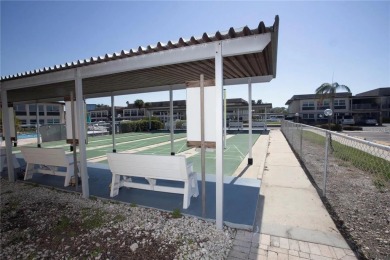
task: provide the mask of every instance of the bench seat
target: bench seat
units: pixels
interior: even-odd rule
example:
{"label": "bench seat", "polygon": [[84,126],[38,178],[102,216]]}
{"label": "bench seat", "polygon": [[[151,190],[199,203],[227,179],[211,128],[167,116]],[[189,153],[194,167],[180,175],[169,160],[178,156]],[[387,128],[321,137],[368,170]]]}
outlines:
{"label": "bench seat", "polygon": [[[24,181],[32,178],[34,173],[39,173],[52,175],[63,176],[65,177],[64,186],[66,187],[70,185],[71,178],[74,174],[73,156],[67,156],[64,149],[60,148],[45,148],[25,147],[21,147],[21,152],[27,164],[25,174]],[[58,168],[62,167],[66,168],[66,171],[59,171]],[[38,168],[34,167],[38,164]]]}
{"label": "bench seat", "polygon": [[[186,209],[190,206],[191,197],[197,197],[199,194],[196,174],[193,170],[192,164],[187,164],[185,156],[144,155],[120,153],[108,153],[107,156],[110,169],[112,173],[112,180],[110,192],[110,197],[116,197],[119,193],[119,188],[124,187],[134,188],[171,193],[183,194],[183,208]],[[184,182],[184,188],[158,185],[156,180],[160,180],[168,180]],[[131,177],[142,177],[146,179],[148,183],[146,184],[133,182]]]}

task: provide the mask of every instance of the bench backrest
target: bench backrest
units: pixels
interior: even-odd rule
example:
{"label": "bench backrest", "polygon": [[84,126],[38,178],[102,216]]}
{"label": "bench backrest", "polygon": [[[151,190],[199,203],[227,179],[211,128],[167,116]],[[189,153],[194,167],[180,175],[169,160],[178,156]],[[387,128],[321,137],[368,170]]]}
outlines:
{"label": "bench backrest", "polygon": [[123,153],[108,153],[107,156],[110,169],[113,173],[123,175],[145,177],[158,179],[179,180],[188,180],[188,176],[185,156],[174,156],[152,155],[129,154]]}
{"label": "bench backrest", "polygon": [[265,123],[263,122],[252,122],[252,127],[265,127]]}
{"label": "bench backrest", "polygon": [[229,122],[229,127],[242,127],[243,125],[243,123],[241,122]]}
{"label": "bench backrest", "polygon": [[21,147],[21,153],[23,154],[24,160],[28,163],[40,164],[54,166],[59,166],[66,167],[69,165],[69,161],[67,157],[66,158],[65,150],[61,148],[45,148],[25,147]]}

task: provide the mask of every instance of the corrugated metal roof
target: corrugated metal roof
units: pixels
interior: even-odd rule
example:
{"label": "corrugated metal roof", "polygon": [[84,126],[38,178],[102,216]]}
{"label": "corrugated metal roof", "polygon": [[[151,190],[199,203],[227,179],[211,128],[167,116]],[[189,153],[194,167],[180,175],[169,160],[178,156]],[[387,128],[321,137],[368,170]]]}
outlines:
{"label": "corrugated metal roof", "polygon": [[[13,75],[4,77],[0,80],[7,89],[8,102],[52,101],[63,100],[64,97],[70,97],[70,92],[75,90],[75,80],[71,75],[75,75],[75,68],[82,67],[84,71],[92,70],[99,66],[107,70],[114,68],[113,72],[92,74],[88,76],[82,75],[83,94],[85,98],[101,97],[113,94],[141,93],[174,89],[182,89],[186,87],[185,83],[189,81],[198,81],[200,74],[204,75],[205,80],[215,79],[215,58],[187,59],[179,57],[172,62],[158,64],[160,57],[171,57],[175,51],[178,56],[183,49],[183,57],[190,52],[190,56],[197,52],[191,53],[193,49],[200,49],[209,43],[223,41],[227,42],[231,39],[244,40],[246,36],[250,43],[255,39],[266,39],[268,35],[264,37],[250,37],[269,33],[270,40],[262,51],[252,52],[244,52],[250,54],[237,54],[233,56],[226,55],[223,59],[223,80],[231,80],[229,84],[243,84],[247,78],[257,79],[264,77],[267,82],[276,76],[277,53],[279,18],[276,16],[273,26],[265,27],[264,23],[260,22],[257,28],[251,29],[246,26],[239,29],[230,28],[228,31],[211,34],[204,33],[201,37],[192,37],[187,40],[181,38],[175,42],[170,41],[166,44],[159,42],[155,46],[140,47],[127,51],[123,50],[119,53],[107,54],[103,56],[86,59]],[[155,61],[153,66],[139,66],[139,69],[131,69],[131,67],[137,68],[137,63],[141,60]],[[60,79],[55,75],[67,75]],[[123,68],[130,65],[129,69]]]}
{"label": "corrugated metal roof", "polygon": [[[1,81],[6,81],[58,71],[96,64],[124,58],[152,53],[172,49],[228,39],[243,37],[271,32],[278,32],[279,19],[276,15],[274,26],[266,27],[263,22],[260,22],[257,28],[251,29],[247,26],[236,29],[232,27],[228,31],[222,32],[217,31],[216,33],[212,34],[203,33],[202,37],[195,37],[193,36],[188,39],[180,38],[176,41],[168,41],[168,43],[163,43],[159,42],[154,45],[149,45],[146,47],[140,46],[136,49],[124,50],[101,56],[84,59],[34,70],[1,77]],[[227,78],[245,77],[276,74],[269,59],[273,56],[272,49],[273,46],[267,46],[267,50],[261,55],[257,54],[247,55],[238,58],[232,57],[226,58],[224,70]],[[209,70],[213,69],[212,61],[205,61],[195,64],[200,68],[206,68]],[[189,70],[198,77],[198,69],[194,69],[194,64],[187,64],[182,66],[182,70]],[[210,76],[215,72],[210,71]],[[180,74],[180,68],[178,73]]]}

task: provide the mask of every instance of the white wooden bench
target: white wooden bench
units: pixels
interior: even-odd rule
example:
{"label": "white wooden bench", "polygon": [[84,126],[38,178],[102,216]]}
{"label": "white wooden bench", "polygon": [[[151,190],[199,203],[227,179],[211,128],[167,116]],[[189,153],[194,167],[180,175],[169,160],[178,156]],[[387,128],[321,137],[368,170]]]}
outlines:
{"label": "white wooden bench", "polygon": [[234,129],[237,128],[242,130],[243,128],[243,122],[239,122],[231,121],[233,122],[229,122],[229,129],[232,128]]}
{"label": "white wooden bench", "polygon": [[[4,168],[5,168],[7,164],[6,151],[5,147],[0,147],[0,166],[1,170],[0,172],[2,172]],[[20,165],[17,160],[15,154],[12,154],[13,167],[16,169],[16,168],[20,168]]]}
{"label": "white wooden bench", "polygon": [[[69,186],[71,178],[74,174],[73,156],[67,156],[64,149],[60,148],[45,148],[25,147],[21,147],[21,152],[27,164],[25,174],[24,180],[32,179],[33,173],[51,174],[50,175],[64,176],[65,178],[64,186],[66,187]],[[58,167],[66,167],[66,172],[62,171],[58,171]],[[39,167],[35,169],[35,165],[39,165]]]}
{"label": "white wooden bench", "polygon": [[[191,197],[197,197],[199,194],[196,174],[193,170],[192,164],[187,164],[185,156],[172,156],[150,155],[146,155],[119,153],[108,153],[107,156],[110,169],[112,173],[112,179],[110,197],[118,196],[120,186],[121,187],[129,187],[163,192],[183,194],[183,208],[187,209],[190,204]],[[156,179],[168,180],[179,181],[184,182],[184,188],[157,185]],[[147,180],[149,184],[145,184],[133,182],[131,177],[142,177]],[[121,180],[121,175],[124,178]]]}
{"label": "white wooden bench", "polygon": [[262,129],[267,130],[267,124],[265,122],[255,121],[253,122],[252,123],[252,128],[264,128]]}

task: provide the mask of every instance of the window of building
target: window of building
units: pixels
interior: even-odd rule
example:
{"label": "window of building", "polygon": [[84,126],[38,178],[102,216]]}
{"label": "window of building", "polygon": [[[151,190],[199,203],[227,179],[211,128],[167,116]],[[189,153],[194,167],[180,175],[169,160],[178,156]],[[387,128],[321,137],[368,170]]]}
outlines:
{"label": "window of building", "polygon": [[302,118],[305,119],[314,119],[315,117],[315,115],[313,114],[302,114]]}
{"label": "window of building", "polygon": [[129,116],[130,116],[130,110],[125,109],[124,111],[123,109],[123,115],[124,117]]}
{"label": "window of building", "polygon": [[317,110],[322,110],[329,109],[330,107],[330,101],[328,100],[321,100],[317,102]]}
{"label": "window of building", "polygon": [[59,119],[47,119],[47,124],[59,124],[60,123]]}
{"label": "window of building", "polygon": [[346,101],[344,100],[335,100],[334,103],[334,108],[337,109],[346,109]]}
{"label": "window of building", "polygon": [[36,115],[36,105],[34,104],[30,104],[29,107],[29,115]]}
{"label": "window of building", "polygon": [[47,105],[46,107],[47,115],[50,116],[58,115],[59,117],[60,113],[60,106],[58,105]]}
{"label": "window of building", "polygon": [[14,107],[15,115],[20,116],[27,115],[26,108],[27,107],[23,104],[18,104],[20,105],[15,105]]}
{"label": "window of building", "polygon": [[303,101],[302,106],[302,110],[313,110],[315,109],[314,102],[315,101]]}

